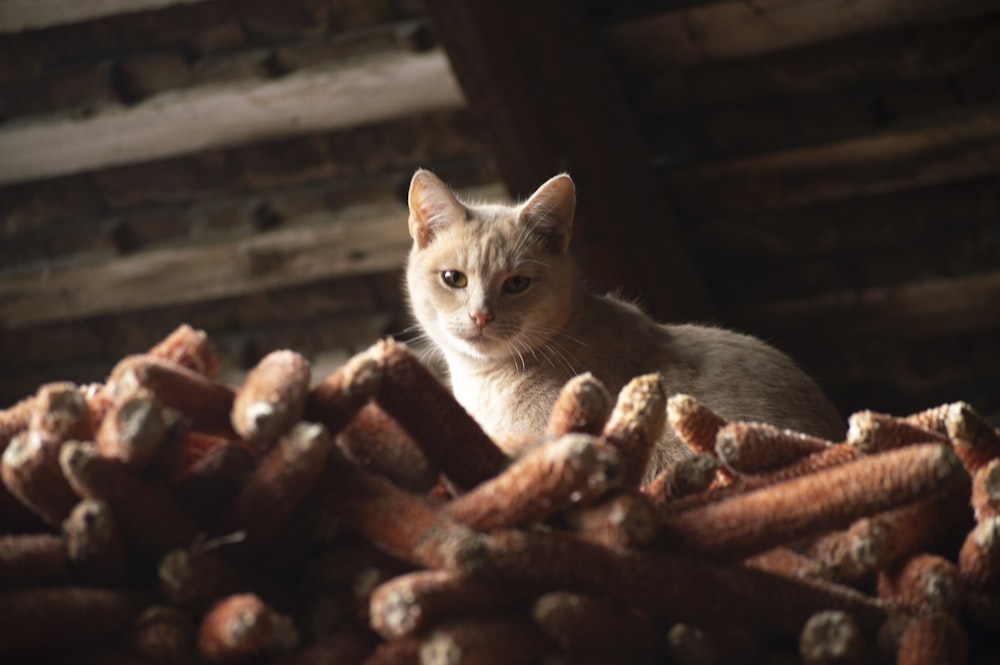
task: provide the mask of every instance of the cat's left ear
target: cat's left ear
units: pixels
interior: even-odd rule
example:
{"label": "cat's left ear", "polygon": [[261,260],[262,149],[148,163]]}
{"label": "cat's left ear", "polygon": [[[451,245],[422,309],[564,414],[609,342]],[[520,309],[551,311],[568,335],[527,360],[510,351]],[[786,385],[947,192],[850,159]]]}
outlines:
{"label": "cat's left ear", "polygon": [[571,237],[576,203],[575,186],[569,175],[561,173],[541,185],[522,207],[519,214],[519,222],[531,225],[532,229],[545,237],[551,250],[556,253],[565,253],[568,249]]}
{"label": "cat's left ear", "polygon": [[434,233],[457,220],[465,218],[465,209],[452,193],[446,184],[430,171],[419,169],[413,175],[408,193],[409,215],[409,230],[418,247],[423,248],[432,240]]}

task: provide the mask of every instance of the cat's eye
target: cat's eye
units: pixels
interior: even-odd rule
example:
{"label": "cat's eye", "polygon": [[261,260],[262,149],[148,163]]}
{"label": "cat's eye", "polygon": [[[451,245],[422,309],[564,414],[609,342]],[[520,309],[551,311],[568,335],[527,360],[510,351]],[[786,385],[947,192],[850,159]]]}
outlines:
{"label": "cat's eye", "polygon": [[515,294],[520,293],[527,289],[530,285],[532,280],[528,277],[519,275],[514,275],[505,280],[502,287],[504,292],[510,294]]}
{"label": "cat's eye", "polygon": [[446,270],[441,273],[442,279],[447,286],[454,288],[464,288],[468,283],[467,276],[462,272],[451,270]]}

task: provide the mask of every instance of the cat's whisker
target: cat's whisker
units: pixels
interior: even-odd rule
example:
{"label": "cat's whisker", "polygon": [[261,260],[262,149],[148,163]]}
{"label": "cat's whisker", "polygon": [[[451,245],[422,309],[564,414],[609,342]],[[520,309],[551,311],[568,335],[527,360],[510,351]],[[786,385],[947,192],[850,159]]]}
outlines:
{"label": "cat's whisker", "polygon": [[[514,340],[508,340],[506,343],[508,349],[511,353],[512,358],[516,354],[517,358],[520,362],[520,372],[523,373],[526,369],[526,363],[524,358],[521,352],[517,347]],[[515,367],[517,367],[517,362],[515,362]]]}
{"label": "cat's whisker", "polygon": [[576,375],[578,372],[570,359],[558,346],[554,344],[550,344],[555,352],[562,361],[567,369],[571,375]]}

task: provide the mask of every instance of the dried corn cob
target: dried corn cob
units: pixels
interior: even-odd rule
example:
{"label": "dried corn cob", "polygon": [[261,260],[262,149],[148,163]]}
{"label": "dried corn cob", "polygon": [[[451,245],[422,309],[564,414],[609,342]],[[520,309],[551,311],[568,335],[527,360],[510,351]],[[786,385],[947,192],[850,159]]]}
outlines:
{"label": "dried corn cob", "polygon": [[517,460],[501,474],[445,505],[442,510],[447,516],[481,531],[539,521],[574,502],[592,500],[622,482],[620,459],[616,449],[601,443],[598,439],[582,434],[570,434],[539,446]]}
{"label": "dried corn cob", "polygon": [[889,569],[880,571],[878,578],[878,593],[880,597],[914,613],[941,612],[956,614],[964,604],[965,596],[965,584],[958,567],[950,561],[940,556],[928,554],[918,554]]}
{"label": "dried corn cob", "polygon": [[107,502],[94,500],[84,500],[77,504],[62,525],[62,529],[68,553],[75,575],[81,582],[101,586],[122,586],[126,583],[128,574],[126,545],[117,523]]}
{"label": "dried corn cob", "polygon": [[230,423],[230,415],[236,392],[230,387],[212,380],[197,372],[174,362],[146,354],[127,357],[118,363],[113,370],[108,382],[109,390],[115,401],[121,401],[141,390],[149,391],[163,404],[179,411],[189,420],[191,428],[199,432],[235,438],[236,434]]}
{"label": "dried corn cob", "polygon": [[216,350],[209,340],[207,333],[201,330],[197,330],[186,324],[182,324],[148,351],[149,355],[176,363],[210,378],[214,378],[221,369],[221,361]]}
{"label": "dried corn cob", "polygon": [[305,357],[291,350],[284,349],[270,352],[252,369],[248,372],[234,399],[231,417],[233,427],[240,436],[256,445],[259,450],[269,449],[303,417],[309,392],[311,376],[310,365]]}
{"label": "dried corn cob", "polygon": [[749,423],[741,422],[728,424],[720,428],[716,436],[715,451],[720,460],[738,472],[754,474],[772,470],[786,466],[810,454],[821,452],[834,444],[825,440],[763,423]]}
{"label": "dried corn cob", "polygon": [[83,646],[97,644],[126,629],[147,603],[147,594],[139,592],[65,586],[54,588],[37,588],[0,592],[0,623],[4,628],[4,639],[0,640],[0,657],[24,659],[78,649]]}
{"label": "dried corn cob", "polygon": [[500,615],[452,620],[438,625],[420,647],[420,665],[532,665],[544,652],[549,644],[541,631],[526,617]]}
{"label": "dried corn cob", "polygon": [[862,665],[870,660],[872,654],[860,627],[850,614],[840,611],[824,611],[813,615],[806,623],[799,638],[799,652],[804,665]]}
{"label": "dried corn cob", "polygon": [[960,530],[968,521],[965,496],[960,491],[943,497],[933,496],[857,520],[847,530],[833,532],[820,538],[811,545],[810,553],[835,579],[854,582],[903,558],[917,553],[933,542],[942,540],[953,530]]}
{"label": "dried corn cob", "polygon": [[205,616],[198,631],[197,646],[199,656],[211,663],[236,663],[247,662],[267,651],[277,651],[289,649],[297,643],[298,637],[289,621],[278,614],[258,597],[252,594],[239,594],[224,599],[215,605]]}
{"label": "dried corn cob", "polygon": [[672,501],[708,490],[716,476],[720,463],[716,456],[705,453],[698,453],[680,459],[666,467],[652,480],[641,488],[641,491],[652,499],[655,505],[662,507]]}
{"label": "dried corn cob", "polygon": [[[633,379],[623,387],[619,394],[613,410],[603,430],[603,437],[619,451],[624,469],[624,485],[636,488],[648,474],[656,445],[666,424],[664,411],[666,399],[661,374],[647,374]],[[661,460],[653,460],[652,469],[658,470],[662,465]]]}
{"label": "dried corn cob", "polygon": [[711,623],[728,622],[796,637],[807,618],[822,609],[842,609],[853,614],[865,630],[873,632],[885,619],[885,612],[877,602],[851,589],[830,585],[819,586],[748,569],[721,565],[680,555],[663,552],[612,549],[554,532],[497,531],[487,537],[472,566],[518,584],[600,594],[614,602],[648,612],[659,618]]}
{"label": "dried corn cob", "polygon": [[723,557],[747,555],[796,538],[805,537],[848,524],[856,518],[900,505],[952,486],[964,478],[959,461],[947,447],[936,444],[926,444],[889,452],[839,466],[665,518],[663,522],[665,536],[679,547]]}
{"label": "dried corn cob", "polygon": [[656,510],[651,500],[641,492],[622,490],[594,504],[573,509],[565,513],[564,518],[567,524],[575,531],[586,537],[611,546],[634,546],[650,544],[655,539],[658,528],[658,522]]}
{"label": "dried corn cob", "polygon": [[960,551],[958,562],[962,576],[970,588],[996,591],[1000,590],[1000,517],[992,517],[980,522],[968,535]]}
{"label": "dried corn cob", "polygon": [[971,501],[977,521],[982,521],[986,519],[1000,515],[1000,457],[979,468],[973,478]]}
{"label": "dried corn cob", "polygon": [[470,614],[477,614],[508,609],[520,600],[519,595],[494,583],[445,570],[413,572],[396,577],[382,584],[371,594],[370,604],[371,626],[387,639],[393,639],[406,635],[422,632],[444,619],[455,618]]}
{"label": "dried corn cob", "polygon": [[962,665],[968,661],[968,641],[964,629],[953,616],[945,613],[918,614],[907,623],[900,637],[896,657],[896,665]]}
{"label": "dried corn cob", "polygon": [[106,501],[125,534],[138,548],[157,558],[170,549],[189,544],[197,533],[197,528],[176,509],[166,494],[157,492],[132,470],[117,460],[102,457],[91,444],[71,442],[64,446],[60,456],[60,465],[69,482],[82,498]]}
{"label": "dried corn cob", "polygon": [[448,391],[404,345],[385,339],[367,352],[377,361],[383,377],[375,400],[408,432],[434,464],[458,487],[467,489],[498,474],[509,462],[508,458],[489,438],[472,418],[453,398]]}
{"label": "dried corn cob", "polygon": [[605,386],[590,373],[584,373],[573,378],[563,387],[552,409],[545,433],[556,437],[571,433],[582,433],[596,436],[601,433],[613,407],[612,399]]}
{"label": "dried corn cob", "polygon": [[272,542],[321,476],[327,458],[333,450],[333,440],[322,425],[301,422],[297,425],[272,448],[249,477],[227,512],[221,517],[222,532],[243,531],[250,545],[259,546]]}
{"label": "dried corn cob", "polygon": [[19,433],[27,429],[35,406],[35,396],[28,396],[10,407],[0,411],[0,455],[4,451],[12,438]]}
{"label": "dried corn cob", "polygon": [[66,542],[62,537],[48,534],[29,534],[25,535],[0,535],[0,590],[18,587],[48,586],[67,582],[71,579]]}
{"label": "dried corn cob", "polygon": [[1000,435],[982,416],[966,403],[958,402],[950,406],[945,415],[945,425],[956,452],[962,460],[971,475],[975,474],[979,469],[1000,456]]}
{"label": "dried corn cob", "polygon": [[947,442],[947,437],[937,432],[888,415],[865,410],[852,414],[848,420],[847,442],[868,454],[885,451],[916,443]]}
{"label": "dried corn cob", "polygon": [[828,580],[832,577],[817,560],[784,546],[780,546],[763,551],[744,560],[743,565],[752,568],[796,579]]}
{"label": "dried corn cob", "polygon": [[169,490],[178,509],[190,519],[198,524],[205,525],[212,523],[223,508],[231,503],[255,468],[256,463],[253,455],[245,444],[224,440],[211,448],[186,468],[170,480]]}
{"label": "dried corn cob", "polygon": [[152,462],[163,469],[172,469],[181,456],[183,440],[180,414],[172,409],[167,409],[158,404],[151,394],[139,392],[124,399],[110,408],[96,433],[97,448],[103,456],[119,459],[128,466],[140,470]]}
{"label": "dried corn cob", "polygon": [[419,447],[401,427],[376,404],[372,403],[361,408],[339,433],[336,438],[339,448],[351,458],[371,470],[387,477],[402,488],[417,492],[426,492],[432,488],[437,479],[437,473]]}
{"label": "dried corn cob", "polygon": [[[727,424],[726,420],[716,414],[688,394],[676,394],[667,401],[667,421],[680,439],[692,452],[716,455],[715,448],[718,431]],[[730,484],[737,477],[729,470],[721,466],[716,475],[717,480],[724,485]]]}
{"label": "dried corn cob", "polygon": [[325,478],[326,490],[323,502],[331,514],[342,520],[344,524],[361,534],[379,548],[402,560],[432,568],[457,569],[464,565],[481,549],[481,538],[473,530],[443,515],[422,498],[399,489],[388,481],[347,460],[335,460]]}
{"label": "dried corn cob", "polygon": [[194,626],[191,617],[176,608],[165,605],[153,605],[145,610],[135,621],[133,627],[118,643],[119,650],[141,662],[157,665],[180,665],[193,662]]}
{"label": "dried corn cob", "polygon": [[541,596],[534,602],[531,616],[547,635],[564,649],[573,652],[592,652],[635,657],[664,658],[666,645],[661,625],[649,617],[614,606],[590,596],[557,590]]}

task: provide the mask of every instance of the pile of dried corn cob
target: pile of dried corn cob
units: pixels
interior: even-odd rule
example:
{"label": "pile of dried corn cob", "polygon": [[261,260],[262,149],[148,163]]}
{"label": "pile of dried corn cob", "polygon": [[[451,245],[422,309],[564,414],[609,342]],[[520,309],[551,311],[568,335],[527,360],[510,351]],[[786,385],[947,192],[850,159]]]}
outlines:
{"label": "pile of dried corn cob", "polygon": [[[0,415],[0,534],[0,660],[92,663],[505,663],[870,663],[997,662],[1000,650],[1000,434],[961,402],[900,419],[864,411],[852,416],[845,441],[835,444],[761,424],[726,422],[686,395],[666,396],[656,376],[637,377],[615,400],[588,374],[566,384],[543,438],[506,441],[503,450],[489,439],[405,346],[387,340],[360,354],[311,390],[307,361],[291,350],[270,353],[237,390],[212,379],[220,364],[204,334],[183,326],[148,353],[123,359],[103,385],[50,384]],[[651,448],[668,422],[695,454],[642,483]]]}

